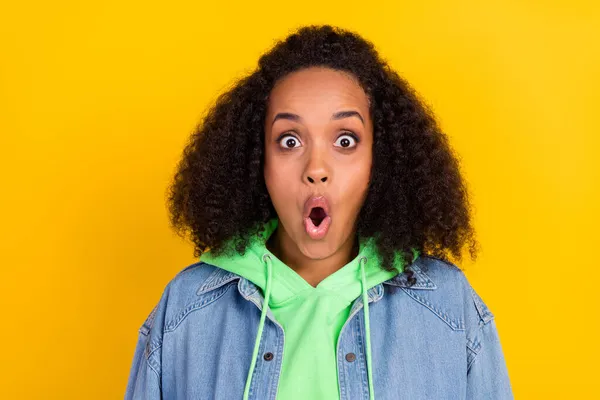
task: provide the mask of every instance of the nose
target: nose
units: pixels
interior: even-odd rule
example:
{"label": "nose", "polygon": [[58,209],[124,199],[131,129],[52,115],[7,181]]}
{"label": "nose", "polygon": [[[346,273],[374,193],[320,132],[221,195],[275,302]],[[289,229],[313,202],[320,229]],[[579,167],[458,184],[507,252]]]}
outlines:
{"label": "nose", "polygon": [[311,184],[324,183],[328,181],[330,173],[327,163],[320,151],[314,149],[309,156],[310,157],[308,161],[305,169],[303,178],[304,182]]}
{"label": "nose", "polygon": [[307,176],[307,178],[308,182],[313,183],[318,180],[318,181],[325,182],[326,182],[327,178],[326,176],[321,177],[319,178],[317,177],[316,179],[311,176]]}

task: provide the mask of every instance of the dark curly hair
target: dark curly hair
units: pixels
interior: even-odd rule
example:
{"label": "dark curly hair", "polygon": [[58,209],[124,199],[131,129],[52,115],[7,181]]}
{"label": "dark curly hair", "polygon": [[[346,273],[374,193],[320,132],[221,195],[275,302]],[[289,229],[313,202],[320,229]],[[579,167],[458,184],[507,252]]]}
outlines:
{"label": "dark curly hair", "polygon": [[445,260],[451,257],[462,261],[462,247],[468,242],[471,259],[476,259],[479,246],[471,222],[468,190],[459,170],[459,163],[438,125],[432,112],[408,83],[402,78],[379,56],[372,43],[353,32],[328,25],[302,27],[261,56],[254,72],[240,79],[227,91],[220,95],[196,128],[186,145],[168,194],[171,226],[183,237],[189,232],[195,246],[194,256],[199,256],[209,248],[216,254],[232,249],[230,239],[235,239],[235,251],[244,254],[251,236],[262,232],[263,224],[277,215],[267,191],[263,175],[264,155],[264,122],[269,94],[275,83],[293,71],[313,66],[322,66],[347,72],[355,76],[368,97],[373,128],[373,160],[370,186],[357,221],[357,233],[362,237],[374,237],[382,262],[382,269],[392,270],[394,255],[401,256],[409,282],[415,282],[410,266],[413,261],[412,247],[422,254]]}

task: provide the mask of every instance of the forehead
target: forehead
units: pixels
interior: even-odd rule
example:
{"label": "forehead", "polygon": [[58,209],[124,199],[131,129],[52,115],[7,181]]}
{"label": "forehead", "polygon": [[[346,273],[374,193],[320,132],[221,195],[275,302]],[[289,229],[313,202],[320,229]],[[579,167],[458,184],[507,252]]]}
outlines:
{"label": "forehead", "polygon": [[345,72],[322,67],[313,67],[294,72],[279,80],[271,91],[269,98],[269,111],[273,112],[277,109],[286,108],[309,111],[320,110],[328,113],[334,109],[346,107],[357,108],[363,111],[363,115],[368,114],[368,98],[364,91],[353,76]]}

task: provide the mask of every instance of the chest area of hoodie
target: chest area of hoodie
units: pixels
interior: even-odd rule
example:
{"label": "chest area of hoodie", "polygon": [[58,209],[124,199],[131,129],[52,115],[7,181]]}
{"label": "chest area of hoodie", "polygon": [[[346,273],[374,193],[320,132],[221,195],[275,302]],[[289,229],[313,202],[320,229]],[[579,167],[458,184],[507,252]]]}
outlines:
{"label": "chest area of hoodie", "polygon": [[353,299],[345,298],[337,293],[323,289],[310,288],[296,294],[279,303],[270,302],[269,308],[275,317],[277,322],[281,325],[285,333],[287,344],[298,346],[304,343],[310,344],[317,340],[322,340],[327,343],[336,339],[349,314]]}

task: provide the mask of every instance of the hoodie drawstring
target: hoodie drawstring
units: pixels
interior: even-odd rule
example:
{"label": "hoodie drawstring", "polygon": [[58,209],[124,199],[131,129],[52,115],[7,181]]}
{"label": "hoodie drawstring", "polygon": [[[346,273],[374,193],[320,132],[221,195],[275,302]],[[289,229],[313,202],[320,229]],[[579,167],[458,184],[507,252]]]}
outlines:
{"label": "hoodie drawstring", "polygon": [[369,389],[369,396],[370,400],[375,400],[374,394],[373,377],[372,369],[371,352],[370,330],[368,298],[367,291],[368,290],[366,280],[364,265],[368,261],[366,257],[362,256],[359,261],[361,272],[361,278],[362,294],[364,317],[364,321],[366,336],[366,352],[367,366]]}
{"label": "hoodie drawstring", "polygon": [[265,295],[258,330],[256,337],[255,342],[250,369],[247,378],[243,399],[247,400],[249,396],[249,391],[253,373],[254,371],[264,325],[269,303],[271,290],[271,283],[272,271],[271,258],[269,254],[264,254],[262,258],[264,263],[266,261],[267,271],[267,278]]}
{"label": "hoodie drawstring", "polygon": [[[258,330],[255,341],[250,369],[247,377],[243,399],[247,400],[249,396],[249,391],[253,373],[255,368],[257,357],[263,330],[269,303],[271,290],[272,267],[270,254],[264,254],[262,258],[266,264],[267,270],[267,278],[265,296],[262,309]],[[369,396],[370,400],[374,400],[373,376],[372,369],[371,352],[370,329],[367,287],[364,265],[368,261],[367,257],[362,256],[359,261],[361,273],[362,301],[363,301],[364,321],[366,336],[366,354],[369,389]]]}

